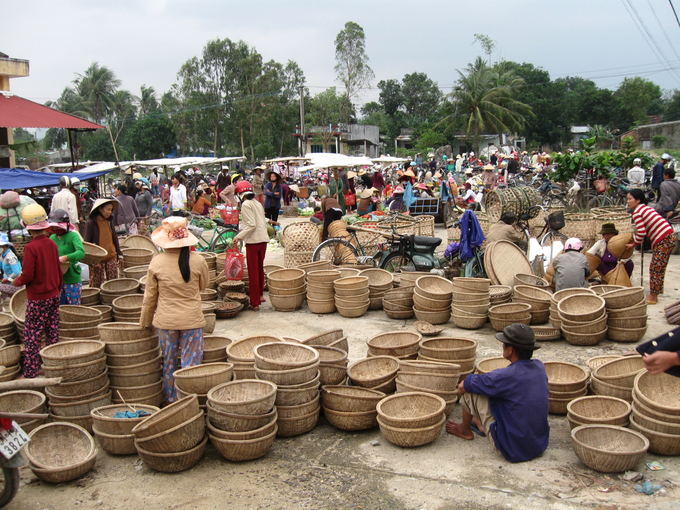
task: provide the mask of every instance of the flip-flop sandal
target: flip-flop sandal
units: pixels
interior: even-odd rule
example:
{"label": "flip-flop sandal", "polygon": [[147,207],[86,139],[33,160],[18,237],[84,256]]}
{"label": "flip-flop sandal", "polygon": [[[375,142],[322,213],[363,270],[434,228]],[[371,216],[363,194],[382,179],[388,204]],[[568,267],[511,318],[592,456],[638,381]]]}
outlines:
{"label": "flip-flop sandal", "polygon": [[482,437],[486,437],[486,434],[481,431],[477,425],[473,422],[472,422],[470,426],[471,430],[475,433]]}
{"label": "flip-flop sandal", "polygon": [[646,304],[650,304],[653,305],[658,303],[658,300],[654,300],[646,299]]}

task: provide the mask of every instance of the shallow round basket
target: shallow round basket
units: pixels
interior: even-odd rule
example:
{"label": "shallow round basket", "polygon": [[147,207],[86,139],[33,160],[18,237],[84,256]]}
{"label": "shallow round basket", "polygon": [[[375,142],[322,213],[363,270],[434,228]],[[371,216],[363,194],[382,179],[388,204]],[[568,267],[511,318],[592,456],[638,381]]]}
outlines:
{"label": "shallow round basket", "polygon": [[393,310],[387,309],[383,307],[383,312],[384,310],[386,316],[391,319],[400,320],[408,319],[413,317],[415,313],[412,308],[405,310]]}
{"label": "shallow round basket", "polygon": [[639,317],[647,315],[647,302],[643,299],[638,303],[630,307],[619,309],[611,309],[607,310],[607,314],[609,318],[613,319],[624,318]]}
{"label": "shallow round basket", "polygon": [[483,278],[457,277],[453,279],[453,284],[459,287],[467,289],[471,291],[484,292],[489,291],[491,284],[491,280]]}
{"label": "shallow round basket", "polygon": [[468,305],[466,301],[464,304],[456,303],[456,309],[463,312],[475,315],[487,315],[490,305],[489,301],[484,304],[474,305]]}
{"label": "shallow round basket", "polygon": [[552,294],[551,299],[551,306],[553,305],[556,307],[559,302],[563,299],[569,296],[576,295],[590,294],[594,294],[593,290],[589,288],[571,288],[558,291]]}
{"label": "shallow round basket", "polygon": [[308,293],[306,299],[308,308],[312,313],[319,314],[323,314],[332,313],[337,310],[333,297],[329,300],[319,300],[311,298]]}
{"label": "shallow round basket", "polygon": [[364,304],[350,307],[343,305],[338,304],[336,300],[335,305],[338,313],[342,316],[346,318],[355,318],[363,316],[368,310],[370,305],[370,300]]}
{"label": "shallow round basket", "polygon": [[334,427],[341,430],[350,431],[366,430],[377,426],[377,410],[372,410],[361,412],[345,412],[332,409],[323,406],[324,415],[329,423]]}
{"label": "shallow round basket", "polygon": [[648,372],[644,371],[635,376],[634,387],[636,397],[646,406],[659,413],[672,415],[673,417],[680,416],[680,379],[665,373],[662,373],[653,375]]}
{"label": "shallow round basket", "polygon": [[544,363],[548,379],[548,385],[550,390],[560,392],[576,391],[584,387],[589,376],[588,371],[583,367],[571,363],[556,361],[546,361]]}
{"label": "shallow round basket", "polygon": [[286,289],[299,287],[305,283],[305,278],[306,274],[304,270],[291,268],[289,269],[282,269],[273,271],[267,274],[269,286],[269,288]]}
{"label": "shallow round basket", "polygon": [[655,432],[659,432],[672,435],[680,435],[680,424],[676,424],[663,420],[661,420],[649,415],[648,411],[645,411],[638,407],[639,404],[633,402],[632,407],[632,414],[637,424],[650,430]]}
{"label": "shallow round basket", "polygon": [[440,311],[426,311],[419,309],[414,306],[413,310],[415,315],[418,320],[428,322],[434,325],[445,324],[451,317],[451,313],[448,308],[444,310]]}
{"label": "shallow round basket", "polygon": [[607,309],[618,309],[627,308],[638,303],[645,298],[645,289],[642,287],[632,287],[628,288],[618,289],[603,293],[601,296],[605,300]]}
{"label": "shallow round basket", "polygon": [[453,374],[442,374],[420,373],[416,372],[404,373],[400,372],[397,376],[397,382],[404,382],[411,385],[434,391],[453,392],[457,390],[459,377],[459,373]]}
{"label": "shallow round basket", "polygon": [[136,437],[132,434],[122,435],[108,434],[100,431],[95,428],[94,427],[93,432],[101,448],[105,451],[113,455],[129,455],[137,453],[137,452],[134,442]]}
{"label": "shallow round basket", "polygon": [[412,354],[417,352],[419,343],[423,339],[420,333],[408,331],[392,331],[379,334],[372,337],[367,340],[367,345],[370,350],[377,354],[389,356],[400,356]]}
{"label": "shallow round basket", "polygon": [[549,282],[543,278],[537,276],[532,274],[527,274],[519,273],[514,275],[514,282],[516,286],[518,285],[538,287],[544,287],[547,289],[549,286]]}
{"label": "shallow round basket", "polygon": [[106,384],[109,380],[108,373],[108,369],[105,368],[103,372],[90,378],[82,380],[78,380],[73,382],[63,382],[58,385],[49,387],[50,394],[59,397],[72,397],[89,394],[106,386]]}
{"label": "shallow round basket", "polygon": [[482,316],[472,315],[463,315],[456,313],[452,313],[451,317],[453,321],[456,326],[462,329],[478,329],[482,328],[487,321],[488,317],[486,315]]}
{"label": "shallow round basket", "polygon": [[82,242],[85,253],[85,255],[80,262],[87,265],[95,265],[99,263],[105,259],[108,255],[108,251],[105,249],[95,244],[90,243],[82,241]]}
{"label": "shallow round basket", "polygon": [[[106,358],[103,354],[100,359],[93,360],[88,362],[77,364],[66,367],[50,367],[42,365],[45,377],[61,377],[63,382],[69,382],[80,381],[94,377],[101,374],[106,368]],[[3,349],[0,349],[1,354]]]}
{"label": "shallow round basket", "polygon": [[161,410],[155,406],[137,404],[133,406],[126,404],[113,404],[115,405],[104,406],[93,409],[90,413],[93,420],[93,429],[97,432],[113,435],[128,435],[132,434],[132,430],[135,426],[147,417],[129,418],[114,418],[115,413],[135,412],[142,410],[147,412],[151,415]]}
{"label": "shallow round basket", "polygon": [[303,304],[305,300],[305,293],[303,292],[298,294],[287,296],[278,296],[272,295],[270,290],[270,296],[269,294],[270,302],[275,310],[284,312],[289,311],[294,311],[300,308]]}
{"label": "shallow round basket", "polygon": [[244,415],[259,415],[267,413],[271,410],[274,405],[276,394],[276,384],[269,381],[251,379],[241,380],[233,381],[221,384],[213,388],[208,392],[207,397],[208,401],[213,407],[230,413]]}
{"label": "shallow round basket", "polygon": [[606,382],[594,377],[591,378],[590,389],[593,394],[599,395],[610,396],[622,399],[632,403],[632,390],[630,386],[622,386]]}
{"label": "shallow round basket", "polygon": [[605,314],[601,318],[588,322],[576,322],[563,319],[561,323],[561,330],[569,332],[583,334],[590,334],[601,333],[602,331],[607,329],[607,318]]}
{"label": "shallow round basket", "polygon": [[609,328],[614,328],[615,330],[622,329],[640,329],[646,327],[648,322],[648,315],[643,315],[645,316],[622,318],[614,318],[608,317],[607,322]]}
{"label": "shallow round basket", "polygon": [[82,400],[70,401],[65,400],[77,397],[62,397],[65,403],[58,403],[53,400],[50,403],[50,410],[54,415],[66,417],[75,417],[89,415],[90,411],[95,408],[111,404],[112,391],[103,394],[98,392],[94,392],[95,394],[89,397],[83,395]]}
{"label": "shallow round basket", "polygon": [[577,322],[587,322],[592,321],[601,316],[605,308],[605,302],[603,298],[596,295],[578,294],[565,297],[564,299],[560,300],[557,306],[561,316],[565,319]]}
{"label": "shallow round basket", "polygon": [[432,325],[433,324],[423,321],[415,321],[414,326],[419,333],[424,336],[436,336],[446,328]]}
{"label": "shallow round basket", "polygon": [[606,382],[622,386],[633,386],[635,378],[639,372],[645,369],[644,361],[641,356],[627,356],[607,362],[601,365],[593,372],[593,376]]}
{"label": "shallow round basket", "polygon": [[[31,390],[16,390],[0,394],[0,408],[3,412],[12,413],[29,413],[42,414],[45,408],[46,398],[44,394],[40,392]],[[14,419],[20,425],[31,420],[23,418]]]}
{"label": "shallow round basket", "polygon": [[649,441],[649,451],[660,455],[669,456],[673,456],[680,455],[680,435],[675,434],[671,434],[655,431],[637,422],[635,416],[631,415],[630,418],[630,427],[631,429],[640,433]]}
{"label": "shallow round basket", "polygon": [[141,327],[138,323],[133,323],[117,322],[115,323],[106,323],[98,325],[99,334],[103,342],[123,342],[133,340],[137,340],[154,336],[150,328]]}
{"label": "shallow round basket", "polygon": [[442,418],[439,422],[428,427],[420,428],[402,428],[389,426],[383,422],[379,415],[377,419],[381,432],[387,441],[398,446],[405,447],[416,447],[431,443],[439,437],[447,419],[443,411],[441,414]]}
{"label": "shallow round basket", "polygon": [[432,299],[427,297],[422,296],[417,289],[413,296],[413,302],[415,307],[425,311],[437,311],[446,310],[450,307],[451,303],[451,298]]}
{"label": "shallow round basket", "polygon": [[120,278],[112,280],[108,280],[102,283],[101,290],[103,292],[110,295],[115,295],[122,296],[137,293],[140,285],[139,280],[131,278]]}
{"label": "shallow round basket", "polygon": [[485,374],[497,369],[504,368],[509,366],[510,362],[502,357],[492,357],[484,359],[478,361],[476,367],[476,373],[481,374]]}
{"label": "shallow round basket", "polygon": [[27,293],[25,288],[16,291],[12,296],[10,300],[10,311],[15,320],[23,326],[25,320],[25,316],[27,303]]}
{"label": "shallow round basket", "polygon": [[143,294],[131,294],[129,295],[121,296],[113,300],[112,302],[114,317],[116,312],[129,313],[140,313],[144,296]]}
{"label": "shallow round basket", "polygon": [[625,400],[613,397],[600,395],[586,396],[572,400],[567,406],[568,415],[581,424],[601,424],[625,426],[628,422],[628,417],[631,411],[631,405]]}
{"label": "shallow round basket", "polygon": [[247,439],[238,438],[234,439],[228,439],[209,433],[209,437],[212,444],[219,453],[225,458],[233,462],[238,462],[252,460],[260,458],[267,454],[273,444],[278,431],[277,422],[264,426],[270,431],[266,434],[255,438]]}
{"label": "shallow round basket", "polygon": [[530,313],[523,315],[519,315],[512,319],[500,319],[490,316],[489,317],[489,321],[493,330],[500,332],[503,331],[506,327],[516,323],[530,325],[532,317]]}
{"label": "shallow round basket", "polygon": [[369,279],[365,276],[352,276],[348,277],[345,277],[335,280],[333,284],[336,294],[343,291],[361,291],[364,289],[368,289],[368,283]]}
{"label": "shallow round basket", "polygon": [[89,459],[91,455],[96,454],[96,449],[94,441],[88,432],[82,427],[67,423],[50,423],[39,426],[30,433],[30,440],[25,449],[26,455],[31,464],[41,469],[54,470],[67,470]]}
{"label": "shallow round basket", "polygon": [[158,357],[151,360],[138,363],[133,365],[112,367],[108,366],[110,377],[119,376],[129,376],[148,375],[158,370],[162,364],[162,357],[160,354]]}
{"label": "shallow round basket", "polygon": [[472,339],[452,337],[437,337],[439,338],[425,339],[421,340],[419,344],[419,353],[429,357],[444,360],[451,360],[451,362],[462,359],[467,359],[475,356],[477,347],[477,341]]}
{"label": "shallow round basket", "polygon": [[486,303],[490,302],[491,298],[489,292],[479,292],[461,291],[459,292],[457,291],[458,287],[454,286],[454,290],[452,294],[452,301],[456,303],[463,304],[477,304],[486,302]]}
{"label": "shallow round basket", "polygon": [[393,274],[383,269],[373,268],[362,270],[359,274],[359,276],[368,277],[368,284],[370,287],[375,286],[392,286],[394,278]]}
{"label": "shallow round basket", "polygon": [[621,328],[609,327],[607,335],[610,340],[614,341],[630,343],[631,342],[637,342],[643,338],[647,330],[647,326],[639,328]]}
{"label": "shallow round basket", "polygon": [[81,340],[54,344],[41,349],[40,355],[45,365],[51,367],[66,367],[100,359],[104,354],[105,345],[104,342],[89,340]]}
{"label": "shallow round basket", "polygon": [[107,355],[130,355],[143,353],[159,347],[159,341],[157,336],[152,336],[142,339],[123,342],[105,342],[105,350]]}
{"label": "shallow round basket", "polygon": [[374,388],[383,384],[391,380],[396,376],[399,369],[399,360],[391,356],[380,355],[354,362],[347,367],[347,375],[354,385],[366,388]]}
{"label": "shallow round basket", "polygon": [[312,430],[317,424],[321,408],[319,405],[315,410],[308,414],[303,416],[291,418],[278,418],[277,422],[278,428],[277,436],[282,437],[291,437],[303,434]]}
{"label": "shallow round basket", "polygon": [[533,329],[536,341],[542,342],[545,341],[551,341],[560,339],[562,334],[560,329],[550,326],[533,326],[532,329]]}
{"label": "shallow round basket", "polygon": [[277,406],[278,418],[279,419],[297,418],[311,413],[319,408],[320,404],[320,395],[318,394],[310,401],[290,406]]}
{"label": "shallow round basket", "polygon": [[303,384],[312,381],[318,375],[320,363],[317,361],[312,364],[307,366],[297,368],[281,370],[269,370],[261,369],[255,366],[255,377],[260,380],[272,382],[276,385],[294,385]]}
{"label": "shallow round basket", "polygon": [[596,424],[598,425],[585,425],[577,427],[571,431],[572,445],[576,454],[585,465],[597,471],[608,473],[634,470],[643,460],[651,442],[641,434],[623,427]]}
{"label": "shallow round basket", "polygon": [[427,373],[448,375],[459,374],[461,370],[460,365],[455,362],[429,361],[420,360],[400,360],[400,373]]}
{"label": "shallow round basket", "polygon": [[182,398],[167,406],[160,411],[155,413],[151,416],[146,418],[132,428],[131,432],[138,438],[144,438],[152,436],[171,429],[193,417],[199,414],[200,411],[197,396],[194,394],[187,397]]}
{"label": "shallow round basket", "polygon": [[12,345],[0,348],[0,366],[8,367],[17,365],[20,362],[21,348],[19,345]]}
{"label": "shallow round basket", "polygon": [[297,344],[278,342],[256,345],[253,350],[256,368],[267,370],[285,370],[297,368],[307,367],[314,364],[319,361],[320,357],[319,352],[315,349],[302,344]]}
{"label": "shallow round basket", "polygon": [[355,386],[337,385],[326,385],[321,388],[321,394],[324,407],[340,412],[351,413],[358,413],[371,412],[375,411],[378,402],[386,396],[383,392],[367,388]]}
{"label": "shallow round basket", "polygon": [[525,303],[506,303],[497,305],[490,307],[488,313],[489,317],[493,317],[498,319],[507,320],[511,319],[517,315],[521,315],[531,311],[531,304]]}
{"label": "shallow round basket", "polygon": [[233,363],[217,362],[198,365],[181,369],[174,372],[175,385],[183,391],[188,393],[207,394],[210,389],[220,384],[231,381],[233,377]]}
{"label": "shallow round basket", "polygon": [[88,323],[97,320],[101,320],[102,314],[100,311],[92,307],[88,307],[80,305],[61,305],[59,308],[59,312],[60,322],[77,323],[84,322]]}
{"label": "shallow round basket", "polygon": [[197,445],[189,450],[176,453],[155,453],[144,450],[135,440],[135,445],[138,453],[143,462],[156,471],[170,473],[178,472],[186,470],[194,466],[203,457],[208,440],[207,436]]}
{"label": "shallow round basket", "polygon": [[590,288],[590,290],[596,294],[598,295],[602,295],[607,292],[620,289],[624,289],[628,287],[626,287],[618,285],[596,285]]}
{"label": "shallow round basket", "polygon": [[81,295],[81,305],[88,306],[99,305],[101,301],[101,293],[100,289],[96,288],[82,288]]}
{"label": "shallow round basket", "polygon": [[564,326],[562,330],[564,338],[572,345],[585,346],[591,346],[596,345],[607,336],[607,330],[606,326],[601,332],[587,333],[575,333],[564,329]]}
{"label": "shallow round basket", "polygon": [[136,444],[148,452],[157,453],[166,453],[186,451],[192,448],[201,442],[205,434],[205,418],[204,411],[201,410],[198,414],[189,418],[184,422],[179,424],[174,427],[154,435],[143,438],[136,437]]}
{"label": "shallow round basket", "polygon": [[97,457],[96,449],[88,458],[76,464],[73,464],[68,467],[64,468],[46,469],[40,468],[29,462],[29,466],[33,473],[42,481],[55,484],[61,484],[79,478],[92,469],[96,463]]}
{"label": "shallow round basket", "polygon": [[207,406],[208,420],[212,426],[220,430],[237,433],[249,432],[263,427],[272,422],[276,422],[278,415],[275,407],[267,413],[256,415],[241,415],[230,413],[214,407],[208,401]]}
{"label": "shallow round basket", "polygon": [[255,363],[255,357],[254,348],[260,345],[270,343],[283,342],[283,340],[279,337],[267,335],[260,335],[256,336],[250,336],[234,342],[230,342],[225,345],[227,356],[230,361],[247,362]]}
{"label": "shallow round basket", "polygon": [[301,286],[289,289],[282,289],[270,288],[269,293],[270,297],[274,296],[278,297],[295,296],[306,292],[306,285]]}
{"label": "shallow round basket", "polygon": [[421,277],[416,280],[416,290],[423,296],[432,299],[446,299],[452,296],[453,288],[452,282],[442,277],[431,275],[427,275]]}
{"label": "shallow round basket", "polygon": [[107,366],[112,368],[125,367],[142,363],[156,359],[161,353],[158,345],[154,345],[150,350],[139,353],[121,355],[107,354]]}
{"label": "shallow round basket", "polygon": [[329,284],[334,281],[341,277],[341,273],[336,270],[315,270],[313,271],[307,272],[306,277],[308,284],[314,283],[319,284]]}

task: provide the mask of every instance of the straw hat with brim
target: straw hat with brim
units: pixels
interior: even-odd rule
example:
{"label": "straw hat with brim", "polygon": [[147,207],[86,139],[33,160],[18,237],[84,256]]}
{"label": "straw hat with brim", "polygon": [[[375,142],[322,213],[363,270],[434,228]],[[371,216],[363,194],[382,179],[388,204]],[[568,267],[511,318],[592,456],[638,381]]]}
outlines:
{"label": "straw hat with brim", "polygon": [[356,177],[357,176],[356,172],[352,171],[348,171],[347,173],[347,177],[350,179],[352,179]]}
{"label": "straw hat with brim", "polygon": [[372,196],[373,192],[373,190],[371,189],[366,189],[361,192],[360,198],[364,199],[369,198]]}
{"label": "straw hat with brim", "polygon": [[415,175],[411,169],[409,169],[405,171],[403,175],[407,177],[415,177]]}
{"label": "straw hat with brim", "polygon": [[496,334],[496,339],[507,345],[520,348],[536,350],[540,348],[540,345],[536,345],[534,333],[530,326],[523,324],[513,324],[508,326],[501,332]]}
{"label": "straw hat with brim", "polygon": [[187,223],[185,218],[172,216],[164,219],[161,226],[154,231],[151,236],[152,241],[159,247],[164,249],[188,247],[196,245],[198,240],[187,228]]}
{"label": "straw hat with brim", "polygon": [[366,174],[366,170],[365,169],[361,169],[360,171],[359,169],[358,175],[361,176],[365,175]]}
{"label": "straw hat with brim", "polygon": [[101,198],[96,200],[91,210],[89,217],[94,219],[94,214],[97,209],[109,203],[113,203],[113,211],[115,212],[119,206],[119,202],[114,199],[108,199],[104,198],[104,199]]}
{"label": "straw hat with brim", "polygon": [[282,180],[282,176],[277,172],[271,170],[267,172],[265,176],[266,180],[269,181],[271,180],[271,175],[274,174],[277,176],[277,181],[281,181]]}
{"label": "straw hat with brim", "polygon": [[289,189],[297,193],[301,192],[300,191],[299,187],[296,185],[293,185],[289,186]]}
{"label": "straw hat with brim", "polygon": [[603,223],[599,234],[612,234],[617,235],[620,233],[619,232],[616,228],[614,223]]}
{"label": "straw hat with brim", "polygon": [[258,166],[256,167],[255,167],[251,170],[254,172],[258,170],[260,171],[264,171],[266,168],[262,166]]}
{"label": "straw hat with brim", "polygon": [[426,189],[427,187],[425,183],[419,183],[417,186],[417,188],[422,189]]}
{"label": "straw hat with brim", "polygon": [[488,164],[483,167],[483,170],[495,170],[495,167],[493,165],[489,164]]}

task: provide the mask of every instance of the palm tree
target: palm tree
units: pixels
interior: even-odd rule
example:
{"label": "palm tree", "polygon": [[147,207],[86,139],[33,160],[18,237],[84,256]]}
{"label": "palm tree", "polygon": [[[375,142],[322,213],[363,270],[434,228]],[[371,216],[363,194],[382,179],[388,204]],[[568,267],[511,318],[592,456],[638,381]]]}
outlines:
{"label": "palm tree", "polygon": [[534,116],[530,107],[514,98],[520,87],[524,85],[524,81],[516,76],[512,71],[499,71],[495,68],[489,67],[482,58],[478,57],[474,64],[469,64],[465,74],[459,71],[459,79],[457,85],[449,96],[454,106],[456,116],[463,119],[466,139],[474,144],[478,149],[482,134],[510,132],[521,130],[527,116]]}
{"label": "palm tree", "polygon": [[159,106],[156,96],[155,88],[151,87],[146,87],[146,85],[142,85],[140,91],[141,93],[137,101],[139,108],[139,116],[143,117],[153,112],[158,110]]}
{"label": "palm tree", "polygon": [[97,62],[93,62],[87,70],[74,81],[77,93],[87,102],[89,108],[90,118],[95,122],[99,123],[106,117],[112,106],[111,101],[116,90],[120,85],[120,80],[116,79],[114,72],[105,67],[101,67]]}

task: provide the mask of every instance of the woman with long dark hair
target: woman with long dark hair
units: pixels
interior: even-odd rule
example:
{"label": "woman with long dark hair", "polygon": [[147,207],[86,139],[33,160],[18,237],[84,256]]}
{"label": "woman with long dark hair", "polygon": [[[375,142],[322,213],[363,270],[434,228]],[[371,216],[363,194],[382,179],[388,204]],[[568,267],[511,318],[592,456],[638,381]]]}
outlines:
{"label": "woman with long dark hair", "polygon": [[667,221],[652,208],[647,205],[647,200],[643,191],[639,189],[630,189],[627,196],[627,206],[631,213],[636,226],[636,232],[633,243],[626,245],[630,248],[643,243],[645,237],[650,237],[653,253],[650,265],[649,278],[650,292],[646,299],[647,304],[656,304],[658,300],[658,295],[663,293],[665,273],[670,256],[675,247],[676,241],[673,229]]}
{"label": "woman with long dark hair", "polygon": [[274,223],[277,222],[283,194],[282,183],[282,179],[281,175],[274,171],[269,171],[266,175],[266,183],[264,187],[265,202],[264,207],[266,217]]}
{"label": "woman with long dark hair", "polygon": [[103,281],[118,279],[119,259],[123,257],[117,235],[114,230],[112,223],[113,214],[121,204],[114,199],[97,199],[92,208],[86,227],[84,241],[97,245],[107,250],[108,256],[100,263],[90,266],[89,277],[89,286],[95,288],[100,288]]}
{"label": "woman with long dark hair", "polygon": [[151,238],[156,245],[164,249],[164,253],[155,256],[149,266],[140,322],[143,327],[153,326],[157,328],[163,356],[163,384],[167,403],[173,403],[177,398],[173,374],[178,368],[178,353],[180,358],[182,368],[201,364],[203,359],[203,329],[206,324],[202,311],[200,292],[205,289],[209,281],[209,270],[204,258],[197,253],[191,251],[190,247],[198,243],[198,239],[188,231],[186,219],[172,216],[163,220],[162,225],[152,233]]}

